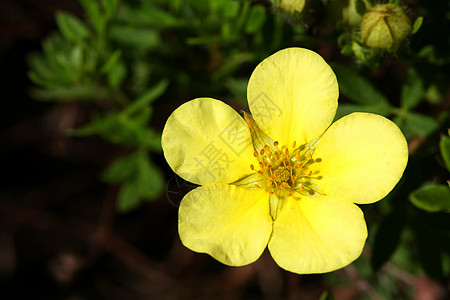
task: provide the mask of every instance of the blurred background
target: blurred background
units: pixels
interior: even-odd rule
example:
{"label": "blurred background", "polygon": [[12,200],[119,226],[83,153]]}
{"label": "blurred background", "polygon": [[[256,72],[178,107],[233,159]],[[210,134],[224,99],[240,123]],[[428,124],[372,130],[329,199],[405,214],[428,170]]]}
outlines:
{"label": "blurred background", "polygon": [[[0,4],[0,72],[3,95],[0,122],[0,148],[2,177],[0,191],[0,299],[417,299],[448,299],[450,295],[450,192],[448,184],[450,177],[450,90],[450,1],[380,1],[358,0],[289,1],[277,0],[100,0],[2,0]],[[363,207],[370,236],[361,257],[349,266],[331,273],[318,275],[298,275],[285,271],[276,265],[267,251],[254,264],[237,268],[224,266],[205,254],[194,253],[181,244],[177,231],[177,209],[182,197],[196,186],[173,174],[162,156],[160,137],[166,118],[181,104],[194,98],[206,96],[223,100],[237,110],[247,109],[246,87],[249,76],[258,63],[278,50],[292,46],[309,48],[323,56],[336,73],[341,90],[340,105],[336,118],[355,111],[366,111],[384,115],[398,124],[408,139],[410,155],[409,164],[400,183],[384,200]]]}

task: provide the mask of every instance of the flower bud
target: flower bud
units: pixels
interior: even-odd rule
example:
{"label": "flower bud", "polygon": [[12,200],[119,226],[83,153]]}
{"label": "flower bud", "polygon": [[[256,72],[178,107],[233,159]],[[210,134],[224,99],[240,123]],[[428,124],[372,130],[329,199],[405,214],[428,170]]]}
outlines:
{"label": "flower bud", "polygon": [[393,4],[383,4],[381,5],[377,5],[368,10],[364,15],[361,24],[361,33],[364,44],[372,48],[393,49],[397,48],[411,32],[412,28],[410,19],[406,15],[400,6]]}
{"label": "flower bud", "polygon": [[341,22],[350,26],[355,27],[359,26],[363,15],[367,8],[371,7],[370,0],[329,0],[326,7],[328,12],[330,16],[334,22]]}
{"label": "flower bud", "polygon": [[283,10],[291,14],[297,13],[301,13],[303,10],[305,6],[306,0],[280,0],[279,3],[279,7]]}

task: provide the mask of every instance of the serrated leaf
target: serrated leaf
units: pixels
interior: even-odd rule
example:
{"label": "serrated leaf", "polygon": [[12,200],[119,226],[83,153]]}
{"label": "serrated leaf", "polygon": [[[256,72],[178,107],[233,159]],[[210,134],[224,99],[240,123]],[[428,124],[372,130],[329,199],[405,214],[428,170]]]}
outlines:
{"label": "serrated leaf", "polygon": [[425,95],[426,89],[425,91],[424,83],[422,79],[414,68],[410,68],[407,75],[405,84],[403,85],[401,95],[401,106],[406,109],[409,110],[413,108],[418,105]]}
{"label": "serrated leaf", "polygon": [[340,90],[351,100],[356,103],[369,106],[390,107],[389,102],[384,95],[379,92],[370,82],[355,70],[340,64],[332,64],[332,67],[335,72],[338,79],[339,85]]}
{"label": "serrated leaf", "polygon": [[256,32],[261,28],[264,23],[266,17],[266,13],[264,7],[260,5],[254,5],[251,9],[245,28],[245,32],[250,34]]}
{"label": "serrated leaf", "polygon": [[450,188],[444,185],[429,185],[418,189],[411,193],[410,198],[411,202],[417,207],[424,210],[431,212],[445,211],[450,212]]}
{"label": "serrated leaf", "polygon": [[88,37],[90,33],[88,29],[83,22],[73,15],[65,12],[60,12],[56,14],[56,21],[61,32],[65,38],[76,43],[80,43],[81,42]]}
{"label": "serrated leaf", "polygon": [[448,170],[450,171],[450,139],[448,136],[444,136],[441,138],[440,145],[440,149],[441,155]]}
{"label": "serrated leaf", "polygon": [[374,271],[378,270],[392,255],[396,249],[400,242],[401,233],[402,233],[405,223],[404,213],[402,212],[394,211],[383,219],[380,225],[376,234],[374,243],[372,251],[371,264]]}

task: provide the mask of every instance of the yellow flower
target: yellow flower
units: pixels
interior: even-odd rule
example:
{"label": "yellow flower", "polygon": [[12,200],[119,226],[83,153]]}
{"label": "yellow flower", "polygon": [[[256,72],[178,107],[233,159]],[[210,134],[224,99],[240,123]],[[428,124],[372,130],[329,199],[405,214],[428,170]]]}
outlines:
{"label": "yellow flower", "polygon": [[209,98],[198,98],[181,105],[168,119],[162,134],[162,145],[167,162],[176,173],[185,179],[201,186],[188,193],[182,200],[179,210],[179,232],[182,243],[193,251],[207,253],[222,263],[233,266],[242,266],[256,261],[267,245],[272,256],[280,267],[296,273],[320,273],[332,271],[345,266],[359,257],[367,236],[366,224],[361,210],[356,204],[372,203],[385,197],[401,178],[407,162],[408,153],[406,140],[397,126],[383,116],[367,113],[353,113],[331,124],[337,108],[338,86],[336,78],[332,70],[319,55],[309,50],[298,48],[289,48],[278,52],[267,58],[256,67],[248,83],[248,102],[251,115],[244,113],[244,118],[223,102]]}

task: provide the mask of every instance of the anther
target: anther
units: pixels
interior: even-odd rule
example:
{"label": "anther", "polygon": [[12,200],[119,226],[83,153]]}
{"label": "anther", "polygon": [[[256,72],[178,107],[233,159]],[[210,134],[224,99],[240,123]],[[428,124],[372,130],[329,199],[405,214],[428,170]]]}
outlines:
{"label": "anther", "polygon": [[261,168],[265,167],[264,166],[262,162],[259,162],[260,169]]}
{"label": "anther", "polygon": [[265,151],[269,151],[269,146],[267,145],[264,146]]}
{"label": "anther", "polygon": [[254,153],[255,158],[256,157],[258,156],[258,152],[256,150]]}
{"label": "anther", "polygon": [[254,170],[254,165],[252,163],[250,166],[251,170]]}
{"label": "anther", "polygon": [[257,184],[255,184],[253,185],[257,188],[261,188],[261,186]]}
{"label": "anther", "polygon": [[303,191],[305,188],[302,184],[300,187],[300,191]]}
{"label": "anther", "polygon": [[265,151],[263,150],[265,149],[261,149],[260,152],[261,155],[263,155]]}
{"label": "anther", "polygon": [[311,176],[313,173],[314,172],[310,171],[308,176]]}
{"label": "anther", "polygon": [[285,154],[288,155],[289,155],[289,151],[287,147],[285,150]]}
{"label": "anther", "polygon": [[296,142],[295,140],[292,145],[292,149],[293,147],[295,150]]}
{"label": "anther", "polygon": [[274,146],[278,146],[279,142],[278,141],[274,141],[273,145],[274,143]]}
{"label": "anther", "polygon": [[295,157],[297,158],[295,159],[299,159],[300,157],[300,152],[298,152]]}
{"label": "anther", "polygon": [[260,169],[257,173],[260,173],[258,174],[263,175],[263,173]]}
{"label": "anther", "polygon": [[312,154],[310,153],[306,156],[310,159],[312,159]]}

